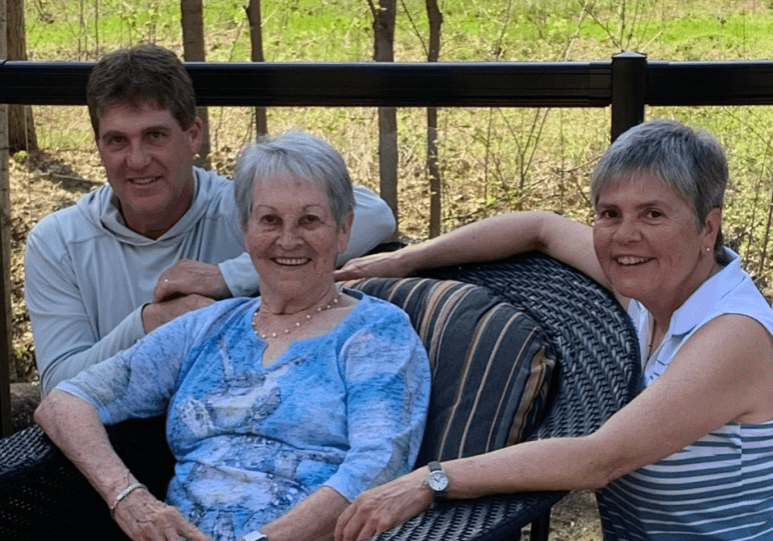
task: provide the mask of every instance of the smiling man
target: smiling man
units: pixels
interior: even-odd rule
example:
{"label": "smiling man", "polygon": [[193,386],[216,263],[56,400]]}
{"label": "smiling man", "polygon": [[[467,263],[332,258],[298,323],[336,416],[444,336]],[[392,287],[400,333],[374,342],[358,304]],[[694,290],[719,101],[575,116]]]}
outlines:
{"label": "smiling man", "polygon": [[99,118],[99,134],[97,140],[97,147],[112,189],[121,205],[121,215],[130,229],[150,238],[158,238],[180,219],[189,208],[193,199],[193,184],[189,162],[201,145],[202,125],[200,119],[196,118],[187,129],[183,129],[167,109],[159,107],[154,101],[147,99],[134,106],[127,104],[117,104],[107,109]]}
{"label": "smiling man", "polygon": [[[91,72],[87,89],[87,100],[97,147],[109,184],[83,197],[75,206],[48,215],[29,234],[25,258],[25,296],[30,314],[43,395],[60,382],[132,345],[143,335],[175,317],[224,297],[256,294],[260,277],[245,251],[243,235],[236,214],[232,182],[212,172],[193,167],[193,161],[202,144],[202,122],[195,115],[195,93],[186,69],[174,53],[159,46],[148,44],[107,54]],[[355,186],[355,217],[349,249],[337,259],[339,265],[389,239],[396,225],[390,209],[374,192]]]}

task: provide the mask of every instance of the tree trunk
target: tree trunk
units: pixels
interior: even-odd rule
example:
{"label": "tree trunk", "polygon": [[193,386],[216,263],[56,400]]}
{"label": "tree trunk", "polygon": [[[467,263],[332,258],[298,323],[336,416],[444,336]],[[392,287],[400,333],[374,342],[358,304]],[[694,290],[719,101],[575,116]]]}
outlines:
{"label": "tree trunk", "polygon": [[[31,106],[14,104],[8,106],[8,136],[9,150],[11,154],[24,150],[30,153],[37,151],[38,147],[32,110]],[[6,0],[7,16],[7,56],[2,57],[11,60],[27,60],[26,49],[26,38],[23,0]]]}
{"label": "tree trunk", "polygon": [[[10,383],[11,375],[15,376],[15,360],[12,355],[11,340],[11,327],[10,278],[10,203],[9,170],[7,104],[0,104],[0,435],[5,436],[12,434]],[[7,21],[6,0],[0,0],[0,58],[7,58]]]}
{"label": "tree trunk", "polygon": [[[430,192],[430,214],[428,236],[433,239],[441,234],[442,194],[442,180],[438,160],[437,135],[438,137],[437,122],[438,112],[437,108],[427,108],[427,164],[429,176]],[[428,62],[438,62],[440,53],[440,40],[443,17],[436,0],[426,0],[426,5],[430,31],[428,57]]]}
{"label": "tree trunk", "polygon": [[[399,225],[399,219],[397,181],[398,173],[397,126],[396,107],[381,107],[379,111],[379,152],[380,194],[390,207]],[[394,62],[394,39],[396,8],[396,0],[380,0],[378,10],[371,4],[374,17],[374,60],[378,62]],[[397,230],[394,238],[398,237]]]}
{"label": "tree trunk", "polygon": [[[260,0],[250,0],[248,5],[245,8],[250,29],[251,55],[252,62],[263,62],[265,61],[262,43],[262,31],[261,4]],[[265,107],[255,107],[256,132],[258,137],[268,134],[267,117],[267,112]]]}
{"label": "tree trunk", "polygon": [[[204,36],[203,13],[202,0],[181,0],[181,20],[184,57],[184,61],[198,61],[202,62],[206,60],[206,53]],[[203,141],[199,155],[195,161],[195,165],[210,169],[210,152],[211,148],[208,115],[207,107],[196,107],[197,114],[203,123]]]}

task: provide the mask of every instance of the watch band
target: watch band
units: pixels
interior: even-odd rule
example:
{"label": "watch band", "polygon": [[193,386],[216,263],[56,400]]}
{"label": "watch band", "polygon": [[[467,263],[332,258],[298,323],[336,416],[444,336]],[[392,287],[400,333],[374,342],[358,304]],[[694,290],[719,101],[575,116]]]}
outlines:
{"label": "watch band", "polygon": [[267,536],[258,530],[246,534],[238,541],[269,541]]}

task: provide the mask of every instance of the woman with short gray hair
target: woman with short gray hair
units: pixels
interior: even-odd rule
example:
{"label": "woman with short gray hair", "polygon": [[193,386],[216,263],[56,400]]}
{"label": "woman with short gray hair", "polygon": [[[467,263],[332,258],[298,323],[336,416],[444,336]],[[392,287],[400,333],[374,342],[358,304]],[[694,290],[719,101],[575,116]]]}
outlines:
{"label": "woman with short gray hair", "polygon": [[740,264],[739,256],[721,244],[722,198],[728,175],[724,154],[716,139],[673,121],[661,120],[638,125],[619,137],[600,160],[593,178],[592,196],[596,220],[592,227],[547,212],[521,212],[494,217],[390,254],[353,260],[338,275],[339,280],[371,275],[401,276],[422,268],[496,259],[538,249],[579,269],[608,288],[628,311],[639,337],[644,373],[640,395],[609,419],[597,432],[583,438],[558,438],[523,443],[481,455],[443,463],[444,473],[423,468],[388,484],[363,493],[338,521],[336,541],[361,540],[400,522],[433,504],[433,482],[444,486],[450,498],[472,498],[488,494],[548,490],[597,489],[605,540],[770,540],[773,533],[773,311]]}
{"label": "woman with short gray hair", "polygon": [[[644,172],[650,172],[689,202],[694,214],[697,228],[702,228],[711,209],[724,209],[723,197],[728,181],[728,166],[723,148],[711,134],[694,130],[678,122],[666,119],[658,119],[640,125],[635,129],[624,132],[602,157],[595,168],[591,180],[591,202],[596,208],[601,191],[620,183],[630,180],[632,176]],[[725,262],[723,235],[720,228],[714,250],[715,257]]]}
{"label": "woman with short gray hair", "polygon": [[243,149],[241,159],[237,162],[234,173],[235,188],[240,222],[244,229],[252,213],[251,194],[255,183],[270,176],[286,175],[321,185],[329,197],[331,210],[339,226],[343,225],[344,217],[354,210],[354,198],[351,180],[346,165],[338,151],[325,141],[308,133],[294,131],[285,133],[275,138],[264,136],[256,143],[249,144]]}

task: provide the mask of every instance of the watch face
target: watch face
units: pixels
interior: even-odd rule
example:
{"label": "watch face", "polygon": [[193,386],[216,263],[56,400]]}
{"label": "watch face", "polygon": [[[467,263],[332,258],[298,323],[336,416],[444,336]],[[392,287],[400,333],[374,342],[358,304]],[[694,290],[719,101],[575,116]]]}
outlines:
{"label": "watch face", "polygon": [[449,483],[448,478],[444,472],[440,471],[434,471],[429,474],[427,482],[429,487],[434,491],[443,491],[447,488]]}

